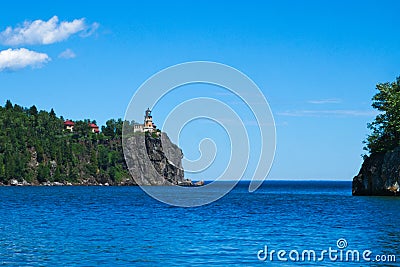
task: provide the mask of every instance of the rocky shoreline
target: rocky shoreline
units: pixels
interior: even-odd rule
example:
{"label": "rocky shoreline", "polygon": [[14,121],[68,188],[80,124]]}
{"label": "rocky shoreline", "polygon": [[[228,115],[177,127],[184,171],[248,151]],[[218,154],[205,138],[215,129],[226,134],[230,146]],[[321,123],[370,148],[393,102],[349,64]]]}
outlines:
{"label": "rocky shoreline", "polygon": [[5,184],[0,182],[0,186],[137,186],[137,185],[134,181],[130,180],[126,180],[122,182],[118,183],[109,183],[107,182],[103,184],[104,183],[99,183],[95,181],[69,182],[54,182],[34,183],[30,183],[25,180],[19,181],[17,179],[13,179],[7,184]]}
{"label": "rocky shoreline", "polygon": [[[5,184],[0,182],[0,186],[138,186],[134,181],[130,180],[126,180],[122,182],[118,183],[111,184],[107,182],[103,184],[104,183],[91,182],[85,181],[80,183],[62,182],[47,182],[39,184],[40,183],[30,183],[25,180],[19,181],[16,179],[12,179],[9,184]],[[195,182],[194,182],[190,179],[184,179],[184,181],[180,182],[177,184],[178,186],[191,187],[203,186],[205,184],[203,180]]]}

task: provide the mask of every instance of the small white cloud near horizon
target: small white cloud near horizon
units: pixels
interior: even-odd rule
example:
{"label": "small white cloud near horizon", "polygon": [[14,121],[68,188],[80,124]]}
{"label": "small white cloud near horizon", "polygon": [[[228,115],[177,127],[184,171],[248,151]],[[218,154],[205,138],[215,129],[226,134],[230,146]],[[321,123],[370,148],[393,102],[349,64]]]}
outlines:
{"label": "small white cloud near horizon", "polygon": [[307,102],[311,104],[337,104],[342,102],[342,100],[338,98],[330,98],[328,99],[311,100],[307,101]]}
{"label": "small white cloud near horizon", "polygon": [[8,48],[10,49],[0,51],[0,72],[9,70],[11,71],[21,69],[30,66],[33,68],[39,68],[41,67],[52,59],[46,54],[33,51],[29,50],[25,48],[14,49]]}
{"label": "small white cloud near horizon", "polygon": [[57,56],[60,58],[67,59],[71,59],[76,57],[76,54],[70,49],[68,48],[62,52]]}
{"label": "small white cloud near horizon", "polygon": [[58,16],[54,16],[47,21],[40,20],[30,21],[26,21],[21,25],[16,26],[15,28],[8,26],[4,31],[0,32],[0,43],[13,46],[27,44],[40,44],[45,45],[63,41],[67,39],[72,35],[81,32],[81,37],[86,37],[94,33],[94,31],[100,26],[96,22],[91,25],[87,25],[84,18],[74,20],[70,22],[64,21],[59,22]]}

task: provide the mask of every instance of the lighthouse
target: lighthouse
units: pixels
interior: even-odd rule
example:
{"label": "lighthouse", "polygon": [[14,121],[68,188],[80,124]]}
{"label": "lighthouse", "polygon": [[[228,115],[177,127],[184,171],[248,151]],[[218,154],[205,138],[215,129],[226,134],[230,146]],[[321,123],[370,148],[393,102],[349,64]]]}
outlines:
{"label": "lighthouse", "polygon": [[136,132],[149,132],[151,133],[156,132],[158,135],[158,131],[155,124],[153,123],[152,118],[151,111],[149,108],[145,111],[144,122],[143,124],[138,123],[134,123],[133,128],[135,133]]}
{"label": "lighthouse", "polygon": [[149,108],[145,111],[144,126],[144,132],[153,132],[155,127],[152,120],[151,110]]}

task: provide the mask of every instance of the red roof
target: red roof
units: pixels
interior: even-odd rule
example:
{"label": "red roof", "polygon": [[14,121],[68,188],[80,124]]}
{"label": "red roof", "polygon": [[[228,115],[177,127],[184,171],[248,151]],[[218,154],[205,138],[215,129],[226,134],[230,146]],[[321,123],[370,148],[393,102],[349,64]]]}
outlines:
{"label": "red roof", "polygon": [[66,120],[64,123],[65,126],[74,126],[74,122],[70,120]]}
{"label": "red roof", "polygon": [[89,125],[94,131],[94,132],[98,133],[99,132],[99,128],[96,124],[92,123],[89,124]]}

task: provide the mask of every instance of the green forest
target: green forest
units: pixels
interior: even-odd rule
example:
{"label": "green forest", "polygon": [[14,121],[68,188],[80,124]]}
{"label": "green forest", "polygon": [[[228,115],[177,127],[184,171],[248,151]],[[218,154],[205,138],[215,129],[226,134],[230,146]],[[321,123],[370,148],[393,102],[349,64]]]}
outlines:
{"label": "green forest", "polygon": [[64,118],[57,116],[53,109],[50,112],[36,109],[36,105],[26,109],[8,100],[4,106],[0,106],[0,184],[10,184],[11,179],[34,185],[57,182],[65,184],[118,184],[130,178],[125,162],[122,147],[122,131],[123,123],[121,119],[116,120],[112,119],[107,121],[105,126],[101,126],[101,133],[92,133],[89,123],[97,123],[88,119],[75,121],[73,132],[64,129]]}

